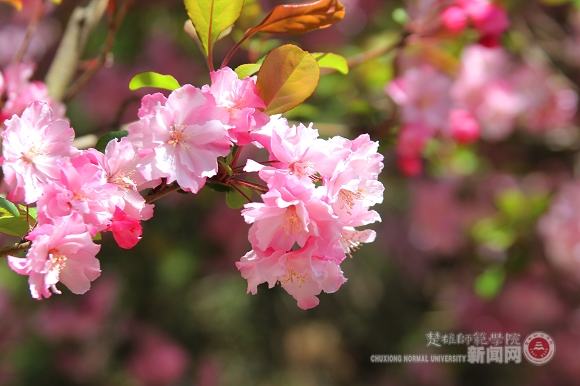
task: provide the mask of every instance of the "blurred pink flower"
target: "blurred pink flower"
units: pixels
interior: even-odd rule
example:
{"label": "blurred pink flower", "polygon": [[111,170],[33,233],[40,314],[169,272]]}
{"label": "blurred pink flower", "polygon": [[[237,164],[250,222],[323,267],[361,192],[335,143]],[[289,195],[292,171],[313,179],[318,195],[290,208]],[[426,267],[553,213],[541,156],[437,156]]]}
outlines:
{"label": "blurred pink flower", "polygon": [[449,135],[457,142],[463,144],[467,144],[476,141],[480,136],[480,126],[476,119],[467,111],[459,109],[453,109],[450,114],[449,119],[450,131]]}
{"label": "blurred pink flower", "polygon": [[132,376],[141,384],[145,386],[161,386],[174,384],[184,377],[187,368],[189,359],[187,351],[175,341],[168,337],[156,331],[148,330],[142,330],[137,342],[137,346],[136,350],[129,359],[128,368]]}
{"label": "blurred pink flower", "polygon": [[45,84],[39,81],[30,82],[36,66],[34,63],[18,63],[6,67],[0,74],[0,95],[4,94],[5,103],[0,104],[0,125],[6,119],[11,118],[14,114],[20,115],[29,104],[34,101],[42,101],[48,103],[53,110],[56,119],[60,119],[64,117],[65,107],[64,105],[51,99],[48,95],[48,90]]}
{"label": "blurred pink flower", "polygon": [[386,86],[386,91],[391,97],[401,108],[403,122],[407,124],[414,124],[423,125],[426,129],[434,131],[439,130],[446,126],[451,103],[450,92],[452,84],[452,79],[427,63],[417,67],[413,67],[406,70],[401,77],[395,79]]}
{"label": "blurred pink flower", "polygon": [[580,282],[580,181],[574,181],[564,185],[553,199],[550,207],[548,211],[538,222],[538,231],[544,242],[545,251],[550,263],[557,267],[563,274],[574,278]]}

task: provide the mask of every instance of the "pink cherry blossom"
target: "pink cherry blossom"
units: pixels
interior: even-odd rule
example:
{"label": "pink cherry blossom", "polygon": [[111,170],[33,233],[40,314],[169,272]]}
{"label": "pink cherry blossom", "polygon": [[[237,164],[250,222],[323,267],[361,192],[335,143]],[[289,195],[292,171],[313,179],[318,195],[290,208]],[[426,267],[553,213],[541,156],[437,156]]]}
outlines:
{"label": "pink cherry blossom", "polygon": [[287,252],[283,251],[274,251],[269,255],[261,257],[254,251],[248,252],[236,265],[244,278],[248,280],[248,293],[256,294],[258,285],[267,281],[270,289],[278,282],[291,295],[296,299],[300,308],[305,309],[313,308],[319,304],[319,300],[316,296],[322,291],[329,293],[336,292],[346,280],[343,276],[339,266],[335,261],[327,259],[316,254],[316,244],[312,238],[303,248]]}
{"label": "pink cherry blossom", "polygon": [[38,300],[50,297],[52,292],[58,294],[62,293],[55,286],[60,281],[76,294],[82,294],[89,290],[91,281],[95,280],[100,274],[100,265],[95,256],[101,247],[94,243],[81,216],[77,212],[68,216],[55,218],[53,224],[43,224],[28,234],[27,239],[33,242],[25,259],[8,255],[8,265],[17,273],[29,276],[29,284],[32,297]]}
{"label": "pink cherry blossom", "polygon": [[256,86],[256,77],[250,77],[240,80],[235,72],[228,67],[225,67],[217,71],[210,73],[212,83],[211,86],[206,85],[202,88],[202,92],[211,94],[215,99],[216,105],[227,110],[230,116],[230,118],[227,124],[232,127],[228,130],[228,135],[232,141],[240,145],[245,145],[252,142],[251,132],[261,127],[270,121],[268,115],[257,109],[265,109],[265,105],[263,101],[259,96],[259,91]]}
{"label": "pink cherry blossom", "polygon": [[41,195],[45,184],[52,180],[58,179],[60,175],[60,168],[57,162],[78,154],[78,150],[72,147],[74,131],[65,120],[55,120],[52,109],[44,102],[37,101],[30,104],[23,113],[21,117],[15,116],[6,121],[6,128],[2,133],[4,162],[2,166],[6,182],[13,188],[8,198],[13,201],[23,200],[28,204],[36,201]]}
{"label": "pink cherry blossom", "polygon": [[105,174],[102,168],[94,164],[85,156],[79,156],[70,162],[58,161],[57,165],[61,171],[60,178],[46,185],[42,196],[38,199],[38,222],[53,222],[60,217],[67,216],[72,213],[78,213],[87,225],[89,231],[92,236],[108,227],[115,207],[111,207],[111,198],[119,191],[115,185],[107,183]]}
{"label": "pink cherry blossom", "polygon": [[295,242],[302,247],[310,237],[320,238],[320,246],[325,247],[339,239],[340,233],[340,223],[334,218],[328,205],[321,201],[320,194],[307,176],[301,179],[281,172],[274,172],[268,179],[269,191],[262,195],[263,203],[247,203],[242,213],[247,223],[253,224],[250,229],[249,238],[255,250],[265,251],[270,248],[287,251],[291,249]]}
{"label": "pink cherry blossom", "polygon": [[153,215],[153,205],[146,204],[144,199],[139,192],[139,187],[143,186],[147,182],[137,170],[140,166],[142,160],[136,152],[133,146],[125,136],[120,141],[112,140],[108,143],[104,154],[94,149],[89,149],[83,152],[83,155],[87,157],[93,164],[98,165],[104,170],[106,182],[117,186],[118,192],[112,195],[112,207],[117,206],[130,216],[140,220],[149,220]]}
{"label": "pink cherry blossom", "polygon": [[350,153],[338,162],[331,177],[324,181],[324,185],[328,202],[331,204],[334,213],[344,226],[360,226],[369,224],[380,220],[378,213],[369,210],[369,207],[382,202],[384,187],[382,183],[377,180],[378,175],[383,167],[383,156],[377,152],[378,143],[370,141],[368,135],[362,135],[350,142]]}
{"label": "pink cherry blossom", "polygon": [[185,190],[197,193],[205,183],[206,178],[216,174],[218,168],[217,157],[228,155],[231,143],[227,135],[229,115],[226,110],[219,108],[198,89],[190,85],[185,85],[171,93],[167,99],[159,94],[143,99],[140,113],[141,119],[129,126],[128,140],[134,144],[140,156],[152,158],[149,163],[143,162],[143,167],[138,169],[147,180],[166,178],[168,183],[176,181]]}
{"label": "pink cherry blossom", "polygon": [[133,248],[141,238],[142,232],[142,228],[139,221],[133,217],[129,216],[118,207],[116,207],[110,226],[106,229],[113,232],[113,236],[118,245],[122,248],[127,249]]}

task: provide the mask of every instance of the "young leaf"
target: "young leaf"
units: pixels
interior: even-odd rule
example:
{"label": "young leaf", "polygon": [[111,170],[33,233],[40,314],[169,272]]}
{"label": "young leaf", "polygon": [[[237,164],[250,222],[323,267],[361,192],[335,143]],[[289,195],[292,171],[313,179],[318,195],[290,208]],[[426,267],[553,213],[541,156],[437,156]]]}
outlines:
{"label": "young leaf", "polygon": [[0,232],[3,233],[14,236],[18,236],[20,237],[24,236],[28,233],[29,229],[27,222],[24,217],[0,217]]}
{"label": "young leaf", "polygon": [[474,287],[475,293],[484,299],[489,300],[493,299],[500,291],[502,287],[505,280],[506,274],[506,270],[502,267],[489,267],[476,278],[474,283]]}
{"label": "young leaf", "polygon": [[6,209],[8,213],[9,213],[14,217],[19,217],[20,215],[19,211],[16,205],[5,198],[0,196],[0,207]]}
{"label": "young leaf", "polygon": [[320,76],[320,69],[314,57],[310,54],[293,45],[284,45],[273,50],[266,57],[258,74],[257,86],[260,91],[260,95],[266,106],[265,112],[271,115],[285,112],[295,107],[311,96],[318,84]]}
{"label": "young leaf", "polygon": [[136,90],[145,87],[152,87],[166,89],[172,91],[180,87],[180,85],[175,78],[170,75],[164,75],[153,72],[144,72],[134,76],[131,80],[129,84],[130,90]]}
{"label": "young leaf", "polygon": [[[237,189],[232,189],[226,193],[226,204],[232,209],[239,209],[249,202],[248,201],[247,198],[242,195]],[[247,197],[251,198],[253,191],[249,188],[241,186],[236,187],[243,192]]]}
{"label": "young leaf", "polygon": [[258,72],[261,68],[261,64],[255,63],[257,64],[244,64],[239,66],[234,70],[237,74],[239,78],[239,79],[243,79],[246,77],[251,76]]}
{"label": "young leaf", "polygon": [[106,147],[109,141],[115,139],[120,139],[128,135],[128,131],[126,130],[121,130],[117,131],[113,131],[106,134],[101,137],[97,142],[94,148],[102,153],[104,153]]}
{"label": "young leaf", "polygon": [[266,17],[260,24],[250,29],[245,33],[244,38],[245,39],[258,32],[264,32],[286,34],[290,34],[305,33],[310,31],[329,27],[343,19],[345,14],[344,6],[337,0],[320,0],[301,3],[276,6]]}
{"label": "young leaf", "polygon": [[211,58],[211,54],[214,44],[217,40],[221,32],[232,25],[239,18],[245,0],[184,0],[184,2],[188,15],[192,22],[203,47],[205,55]]}
{"label": "young leaf", "polygon": [[349,70],[347,62],[345,58],[339,55],[331,53],[312,53],[312,56],[316,59],[318,63],[320,68],[328,68],[333,69],[343,74],[348,74]]}

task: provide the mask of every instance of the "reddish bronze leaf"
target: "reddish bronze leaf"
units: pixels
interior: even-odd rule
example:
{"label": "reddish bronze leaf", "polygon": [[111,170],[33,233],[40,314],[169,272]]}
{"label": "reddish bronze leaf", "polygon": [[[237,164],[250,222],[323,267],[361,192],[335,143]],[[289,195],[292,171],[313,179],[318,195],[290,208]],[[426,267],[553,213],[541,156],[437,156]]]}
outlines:
{"label": "reddish bronze leaf", "polygon": [[117,0],[109,0],[107,6],[107,14],[109,18],[109,20],[113,20],[116,14],[117,10]]}
{"label": "reddish bronze leaf", "polygon": [[266,108],[265,112],[270,115],[283,113],[295,107],[303,102],[314,92],[319,82],[320,72],[318,64],[312,55],[293,45],[288,44],[272,50],[266,57],[259,71],[256,85],[260,92],[260,96],[264,101]]}
{"label": "reddish bronze leaf", "polygon": [[11,5],[19,11],[22,10],[22,0],[0,0],[0,2],[4,2],[9,4]]}
{"label": "reddish bronze leaf", "polygon": [[285,34],[290,33],[292,34],[303,33],[318,29],[326,28],[338,22],[344,18],[345,12],[343,4],[338,0],[319,0],[301,3],[276,6],[259,25],[248,30],[245,35],[246,38],[258,32],[265,32]]}

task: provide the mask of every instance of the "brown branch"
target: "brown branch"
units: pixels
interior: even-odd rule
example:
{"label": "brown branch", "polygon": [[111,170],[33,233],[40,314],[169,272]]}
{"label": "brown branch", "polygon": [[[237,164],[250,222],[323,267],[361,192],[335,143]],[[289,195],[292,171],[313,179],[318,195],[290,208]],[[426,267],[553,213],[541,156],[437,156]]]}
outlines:
{"label": "brown branch", "polygon": [[177,182],[172,183],[174,184],[164,186],[158,190],[154,190],[148,195],[145,198],[146,203],[150,203],[166,196],[182,188],[177,184]]}
{"label": "brown branch", "polygon": [[17,243],[12,246],[0,249],[0,258],[6,257],[9,255],[13,255],[22,252],[26,251],[30,248],[31,244],[30,240],[25,242],[21,243]]}

